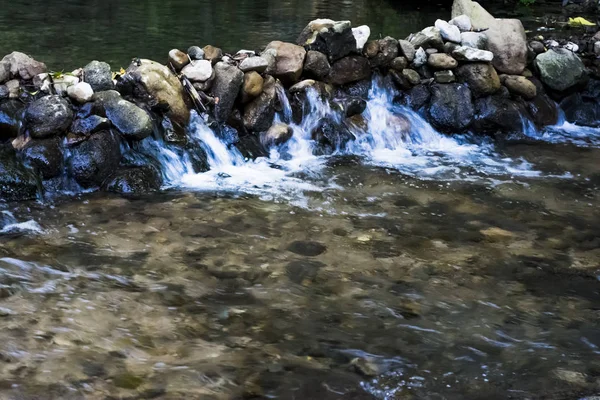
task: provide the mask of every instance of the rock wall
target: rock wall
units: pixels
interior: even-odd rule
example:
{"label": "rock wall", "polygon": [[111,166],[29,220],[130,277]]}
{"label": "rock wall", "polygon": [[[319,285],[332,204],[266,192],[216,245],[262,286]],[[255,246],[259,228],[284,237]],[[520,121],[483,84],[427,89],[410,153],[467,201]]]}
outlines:
{"label": "rock wall", "polygon": [[342,122],[323,121],[311,133],[321,153],[331,152],[354,139],[347,126],[360,126],[373,76],[378,75],[397,95],[394,101],[420,112],[438,131],[450,134],[469,132],[490,135],[520,134],[526,119],[540,128],[557,123],[560,104],[570,122],[597,127],[600,115],[599,85],[595,71],[595,43],[585,47],[541,38],[528,41],[520,20],[495,18],[472,0],[455,0],[451,21],[439,20],[404,39],[388,37],[369,41],[370,29],[366,26],[353,27],[349,21],[316,20],[309,23],[293,44],[274,40],[260,52],[241,50],[232,56],[211,45],[170,51],[165,64],[136,58],[126,71],[113,72],[108,64],[96,60],[69,74],[49,73],[44,64],[16,51],[0,60],[0,200],[30,199],[39,195],[41,188],[64,187],[66,181],[79,187],[135,194],[159,189],[163,181],[158,167],[151,158],[131,157],[127,150],[143,146],[148,137],[194,151],[193,163],[197,173],[208,169],[201,147],[187,139],[186,130],[192,109],[206,115],[211,127],[220,133],[233,135],[233,142],[248,156],[266,155],[270,146],[283,146],[292,134],[289,125],[273,123],[276,112],[281,110],[281,93],[291,104],[295,123],[302,120],[310,89],[340,112]]}

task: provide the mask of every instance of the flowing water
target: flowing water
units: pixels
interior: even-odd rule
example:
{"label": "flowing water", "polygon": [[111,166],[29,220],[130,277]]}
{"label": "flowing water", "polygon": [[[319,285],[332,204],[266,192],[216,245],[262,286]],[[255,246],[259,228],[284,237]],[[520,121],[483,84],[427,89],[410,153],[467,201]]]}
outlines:
{"label": "flowing water", "polygon": [[[313,93],[309,98],[310,111],[285,146],[271,149],[271,156],[247,161],[228,139],[213,132],[199,114],[190,123],[189,137],[206,150],[211,171],[194,175],[189,154],[149,137],[128,155],[158,159],[167,183],[161,194],[124,198],[100,193],[1,206],[0,226],[0,399],[217,399],[254,398],[305,399],[581,399],[600,394],[600,211],[598,203],[600,131],[563,124],[538,133],[524,120],[524,136],[499,143],[474,136],[443,136],[412,111],[392,104],[393,95],[376,81],[370,94],[364,125],[354,128],[355,139],[329,156],[317,156],[309,131],[324,118],[335,120],[341,117]],[[275,118],[290,122],[291,109],[282,97],[283,111]]]}

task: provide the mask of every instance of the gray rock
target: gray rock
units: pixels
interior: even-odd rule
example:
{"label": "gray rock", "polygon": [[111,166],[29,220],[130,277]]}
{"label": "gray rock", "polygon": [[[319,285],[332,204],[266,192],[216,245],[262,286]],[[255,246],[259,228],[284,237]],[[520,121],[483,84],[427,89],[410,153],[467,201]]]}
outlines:
{"label": "gray rock", "polygon": [[423,48],[419,48],[416,52],[413,63],[416,68],[417,68],[421,67],[427,63],[428,57],[427,53],[426,52]]}
{"label": "gray rock", "polygon": [[64,164],[64,157],[60,139],[56,137],[47,139],[35,139],[28,142],[21,151],[21,153],[26,161],[44,180],[58,177],[63,172]]}
{"label": "gray rock", "polygon": [[447,54],[441,53],[436,53],[438,54],[433,54],[429,56],[428,61],[428,65],[436,69],[452,69],[458,67],[458,62],[454,58]]}
{"label": "gray rock", "polygon": [[0,141],[7,141],[18,136],[23,117],[23,102],[16,100],[4,100],[0,102]]}
{"label": "gray rock", "polygon": [[121,156],[120,145],[118,138],[109,131],[102,131],[92,135],[90,138],[71,148],[68,163],[68,169],[70,174],[79,184],[85,188],[97,187],[103,184],[107,178],[117,170]]}
{"label": "gray rock", "polygon": [[464,131],[471,123],[474,116],[474,109],[470,90],[465,84],[452,83],[454,84],[433,84],[431,87],[432,98],[428,113],[431,122],[434,127],[443,132],[450,133],[458,133]]}
{"label": "gray rock", "polygon": [[523,76],[516,75],[510,75],[505,77],[503,83],[508,89],[511,93],[522,97],[528,100],[534,99],[537,95],[537,89],[535,85],[528,79]]}
{"label": "gray rock", "polygon": [[273,68],[269,67],[265,73],[272,75],[281,81],[285,86],[290,86],[297,82],[301,78],[306,52],[303,47],[289,43],[278,41],[273,41],[268,44],[265,51],[274,50],[276,55]]}
{"label": "gray rock", "polygon": [[204,50],[198,46],[191,46],[187,51],[188,56],[193,60],[203,60],[205,55]]}
{"label": "gray rock", "polygon": [[487,48],[487,37],[485,34],[476,32],[462,32],[461,35],[461,40],[460,42],[461,46],[469,47],[477,49],[486,50]]}
{"label": "gray rock", "polygon": [[10,63],[5,61],[1,61],[0,64],[0,83],[4,83],[10,79],[11,78],[11,74]]}
{"label": "gray rock", "polygon": [[435,82],[444,84],[445,83],[451,83],[456,81],[456,77],[455,76],[451,70],[445,70],[443,71],[435,71],[434,76]]}
{"label": "gray rock", "polygon": [[319,80],[324,79],[329,73],[331,69],[330,63],[328,61],[326,55],[317,51],[309,50],[306,55],[304,67],[304,72],[307,77],[313,78]]}
{"label": "gray rock", "polygon": [[214,77],[214,73],[212,65],[210,61],[206,60],[195,60],[187,65],[181,70],[182,74],[188,78],[192,82],[205,82],[209,80]]}
{"label": "gray rock", "polygon": [[464,46],[459,46],[452,51],[452,55],[455,59],[459,61],[480,62],[490,62],[494,59],[494,55],[491,51],[482,50]]}
{"label": "gray rock", "polygon": [[15,99],[19,98],[21,91],[20,81],[17,79],[12,79],[5,83],[5,85],[8,91],[8,97],[11,99]]}
{"label": "gray rock", "polygon": [[330,84],[337,85],[342,85],[363,80],[371,76],[371,70],[368,59],[362,56],[352,55],[343,58],[337,61],[332,65],[330,73],[327,79]]}
{"label": "gray rock", "polygon": [[265,132],[262,132],[260,138],[261,142],[265,147],[278,146],[283,144],[289,140],[293,136],[293,132],[292,128],[288,125],[283,123],[275,123]]}
{"label": "gray rock", "polygon": [[416,48],[422,47],[426,49],[429,48],[435,48],[442,51],[444,47],[444,43],[439,29],[434,27],[428,27],[414,35],[409,39],[410,43]]}
{"label": "gray rock", "polygon": [[215,107],[215,117],[220,122],[226,122],[231,112],[242,85],[244,77],[244,73],[236,67],[222,62],[220,62],[215,65],[215,79],[212,86],[211,91],[212,96],[219,99]]}
{"label": "gray rock", "polygon": [[488,28],[495,23],[495,18],[477,2],[470,0],[454,0],[452,8],[452,20],[456,23],[457,19],[464,19],[463,16],[467,16],[470,21],[472,29],[477,30]]}
{"label": "gray rock", "polygon": [[94,133],[98,132],[102,130],[108,130],[111,126],[110,121],[106,118],[101,117],[97,115],[90,115],[90,116],[83,118],[75,120],[72,124],[69,132],[79,136],[88,136]]}
{"label": "gray rock", "polygon": [[400,54],[407,58],[409,62],[409,63],[413,62],[415,57],[416,51],[415,47],[413,44],[406,40],[400,40],[398,41],[400,52]]}
{"label": "gray rock", "polygon": [[350,21],[335,21],[327,19],[318,19],[310,22],[304,29],[299,36],[296,42],[299,45],[304,47],[308,50],[313,50],[321,52],[327,55],[329,61],[332,62],[344,57],[357,50],[357,42],[354,36]]}
{"label": "gray rock", "polygon": [[94,92],[90,84],[85,82],[80,82],[67,88],[67,93],[70,98],[75,101],[81,104],[91,101],[94,94]]}
{"label": "gray rock", "polygon": [[112,79],[112,74],[110,65],[104,62],[96,61],[92,61],[83,68],[83,81],[88,83],[95,92],[110,90],[114,89],[114,83]]}
{"label": "gray rock", "polygon": [[259,73],[265,72],[269,65],[268,61],[265,58],[258,56],[254,57],[247,57],[240,63],[239,68],[242,72],[246,72],[255,71]]}
{"label": "gray rock", "polygon": [[497,95],[492,96],[487,96],[477,99],[475,103],[476,117],[473,123],[473,129],[479,132],[492,135],[497,134],[509,134],[522,132],[523,126],[523,120],[526,110],[516,102],[508,98]]}
{"label": "gray rock", "polygon": [[533,40],[529,42],[529,46],[536,55],[539,54],[540,54],[546,51],[544,44],[542,42],[535,40]]}
{"label": "gray rock", "polygon": [[276,83],[272,77],[268,77],[264,83],[262,92],[258,97],[247,104],[244,109],[243,120],[245,128],[252,132],[260,132],[268,130],[272,123],[275,115],[275,102],[277,98]]}
{"label": "gray rock", "polygon": [[118,92],[114,91],[105,91],[94,94],[95,105],[100,111],[104,115],[108,118],[114,127],[121,133],[124,138],[132,140],[141,140],[151,135],[153,131],[152,121],[147,112],[134,104],[122,98]]}
{"label": "gray rock", "polygon": [[520,20],[516,19],[498,19],[494,25],[484,32],[488,40],[487,48],[494,54],[493,65],[500,72],[508,74],[521,74],[527,64],[527,50],[526,33]]}
{"label": "gray rock", "polygon": [[408,64],[408,60],[404,57],[396,57],[396,58],[392,60],[390,64],[390,68],[400,72],[406,68],[407,68]]}
{"label": "gray rock", "polygon": [[402,74],[407,80],[410,84],[414,86],[419,84],[421,81],[420,75],[415,70],[409,69],[403,69]]}
{"label": "gray rock", "polygon": [[471,21],[469,17],[467,15],[461,14],[463,15],[458,15],[450,20],[449,22],[450,24],[458,27],[461,32],[466,32],[471,31],[472,27]]}
{"label": "gray rock", "polygon": [[0,62],[10,65],[10,73],[12,78],[20,78],[24,80],[32,80],[37,75],[46,72],[47,69],[45,64],[37,61],[23,53],[17,52],[12,52],[4,57]]}
{"label": "gray rock", "polygon": [[534,63],[540,74],[540,78],[545,85],[556,91],[563,92],[575,87],[585,82],[587,78],[587,75],[584,64],[578,56],[569,50],[557,48],[538,55],[537,56]]}
{"label": "gray rock", "polygon": [[25,118],[26,126],[30,133],[31,137],[40,139],[63,134],[70,125],[73,118],[73,113],[69,103],[59,96],[53,95],[41,98],[31,103],[27,108],[25,114]]}
{"label": "gray rock", "polygon": [[7,99],[10,97],[10,89],[5,85],[0,85],[0,100]]}
{"label": "gray rock", "polygon": [[593,46],[593,50],[595,55],[600,56],[600,41],[596,41]]}
{"label": "gray rock", "polygon": [[212,65],[214,65],[218,62],[223,58],[223,52],[220,48],[210,45],[208,45],[203,48],[204,55],[204,59],[211,61]]}
{"label": "gray rock", "polygon": [[460,81],[467,83],[474,97],[480,97],[490,95],[501,89],[501,83],[497,73],[491,64],[485,63],[468,63],[460,66],[457,70],[457,75]]}
{"label": "gray rock", "polygon": [[159,190],[162,184],[162,179],[159,172],[153,167],[149,166],[134,166],[132,167],[122,167],[104,183],[103,190],[121,194],[141,194],[154,192]]}
{"label": "gray rock", "polygon": [[370,62],[373,67],[386,67],[398,56],[399,52],[398,40],[388,36],[378,41],[379,46],[379,51],[375,56],[370,59]]}
{"label": "gray rock", "polygon": [[190,59],[187,54],[178,49],[173,49],[169,51],[168,60],[169,64],[172,65],[175,70],[179,72],[187,65],[190,63]]}
{"label": "gray rock", "polygon": [[0,198],[6,201],[18,201],[36,199],[38,192],[38,182],[34,173],[25,167],[17,157],[15,151],[8,145],[0,146]]}
{"label": "gray rock", "polygon": [[444,20],[438,19],[434,24],[437,29],[439,29],[441,35],[444,40],[449,41],[456,43],[461,43],[461,33],[458,27],[450,24]]}

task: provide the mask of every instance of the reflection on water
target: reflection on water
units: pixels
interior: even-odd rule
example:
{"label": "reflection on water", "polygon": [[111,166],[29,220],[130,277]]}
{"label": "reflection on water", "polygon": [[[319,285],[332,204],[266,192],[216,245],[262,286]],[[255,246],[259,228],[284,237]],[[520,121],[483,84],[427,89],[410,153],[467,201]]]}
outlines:
{"label": "reflection on water", "polygon": [[571,171],[572,179],[520,177],[494,186],[482,183],[415,179],[388,169],[361,165],[351,156],[329,158],[318,180],[335,180],[339,189],[305,193],[309,209],[258,199],[250,195],[176,192],[130,199],[93,195],[51,206],[35,203],[16,206],[9,219],[38,221],[45,233],[20,232],[0,237],[0,397],[9,399],[36,398],[90,398],[229,399],[246,397],[296,399],[482,399],[577,399],[600,392],[599,255],[598,149],[563,144],[509,145],[503,150],[508,157],[523,157],[547,173]]}

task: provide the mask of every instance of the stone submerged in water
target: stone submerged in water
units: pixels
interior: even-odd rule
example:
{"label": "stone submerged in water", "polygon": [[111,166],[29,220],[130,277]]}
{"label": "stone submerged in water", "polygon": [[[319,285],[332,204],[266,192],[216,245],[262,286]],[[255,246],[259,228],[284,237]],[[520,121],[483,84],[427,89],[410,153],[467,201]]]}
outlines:
{"label": "stone submerged in water", "polygon": [[428,113],[432,124],[438,129],[446,133],[459,133],[466,129],[470,124],[474,115],[474,111],[471,92],[466,84],[462,84],[453,83],[451,84],[435,84],[431,86],[432,98]]}
{"label": "stone submerged in water", "polygon": [[15,152],[10,146],[4,145],[0,145],[0,199],[7,201],[18,201],[36,199],[38,192],[38,183],[34,173],[27,169],[19,160]]}
{"label": "stone submerged in water", "polygon": [[104,190],[121,194],[140,194],[153,192],[159,190],[162,184],[162,180],[158,171],[154,168],[150,166],[134,166],[130,167],[124,167],[118,170],[104,185]]}

